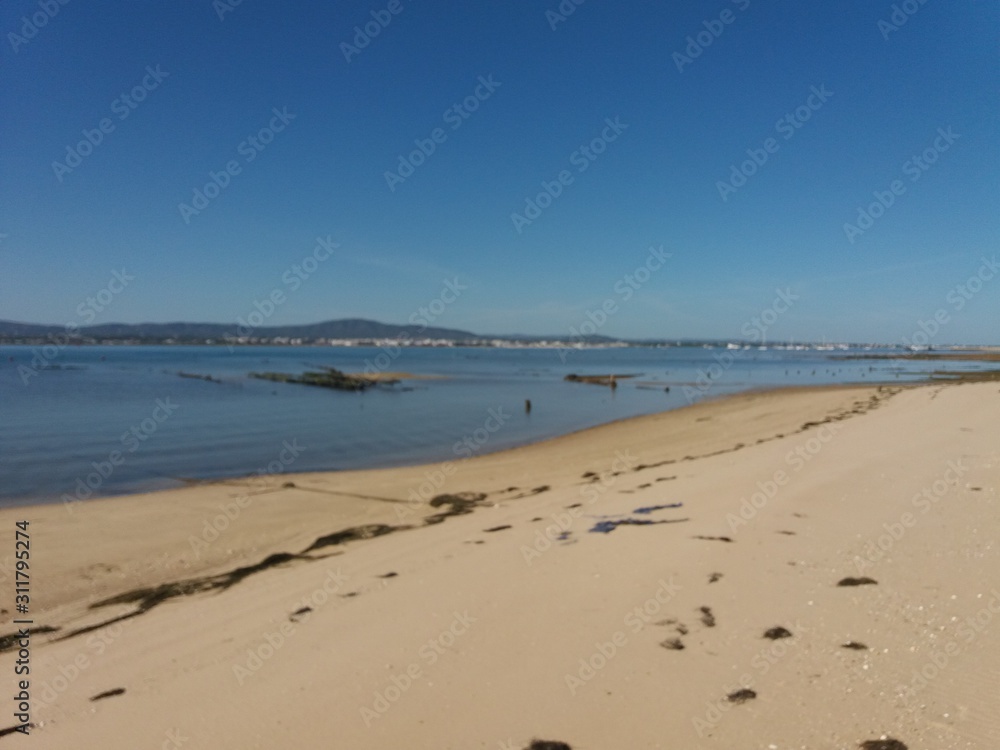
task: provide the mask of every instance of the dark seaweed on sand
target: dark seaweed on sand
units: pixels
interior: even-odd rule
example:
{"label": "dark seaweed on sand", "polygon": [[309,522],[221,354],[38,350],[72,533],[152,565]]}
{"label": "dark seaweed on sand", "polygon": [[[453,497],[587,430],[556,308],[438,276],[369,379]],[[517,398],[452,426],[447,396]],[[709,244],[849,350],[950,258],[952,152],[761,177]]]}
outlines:
{"label": "dark seaweed on sand", "polygon": [[702,623],[707,627],[715,627],[716,623],[715,617],[710,608],[706,606],[698,608],[702,615],[701,618]]}
{"label": "dark seaweed on sand", "polygon": [[565,743],[556,741],[533,740],[526,750],[572,750],[571,746]]}
{"label": "dark seaweed on sand", "polygon": [[643,526],[685,522],[690,519],[661,520],[656,521],[645,519],[641,519],[625,518],[627,519],[601,521],[594,525],[589,531],[592,533],[609,533],[615,530],[619,526],[626,525]]}
{"label": "dark seaweed on sand", "polygon": [[756,698],[757,694],[754,690],[748,689],[741,689],[728,695],[727,698],[730,702],[739,704]]}
{"label": "dark seaweed on sand", "polygon": [[907,746],[900,741],[892,738],[875,740],[869,740],[862,743],[858,746],[863,750],[908,750]]}
{"label": "dark seaweed on sand", "polygon": [[649,514],[657,510],[678,508],[683,506],[683,503],[677,503],[656,505],[643,507],[635,509],[633,512],[639,514]]}
{"label": "dark seaweed on sand", "polygon": [[784,627],[777,626],[769,629],[764,633],[764,637],[769,639],[774,640],[792,637],[792,633]]}
{"label": "dark seaweed on sand", "polygon": [[872,585],[876,585],[877,581],[869,577],[862,577],[858,578],[852,577],[848,577],[840,580],[837,584],[837,586],[849,586]]}
{"label": "dark seaweed on sand", "polygon": [[90,698],[91,703],[92,702],[124,694],[126,692],[125,688],[116,688],[102,692]]}

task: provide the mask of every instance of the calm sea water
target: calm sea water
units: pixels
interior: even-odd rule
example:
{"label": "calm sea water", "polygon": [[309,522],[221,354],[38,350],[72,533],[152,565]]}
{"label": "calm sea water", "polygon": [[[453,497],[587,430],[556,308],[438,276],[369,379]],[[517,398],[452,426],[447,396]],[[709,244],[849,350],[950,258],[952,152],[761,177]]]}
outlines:
{"label": "calm sea water", "polygon": [[[933,368],[933,363],[899,363],[873,360],[831,361],[828,352],[689,348],[640,348],[573,350],[562,360],[557,351],[536,349],[410,348],[391,358],[381,349],[356,347],[261,348],[191,347],[68,347],[25,383],[21,367],[31,366],[32,347],[7,346],[0,349],[0,505],[60,501],[70,497],[102,496],[175,486],[183,479],[243,476],[268,467],[290,472],[387,466],[446,459],[493,451],[627,417],[680,407],[690,403],[683,384],[694,384],[711,368],[722,373],[702,396],[714,396],[761,386],[910,380]],[[449,376],[445,379],[409,381],[407,387],[351,393],[249,379],[248,372],[265,370],[295,373],[321,365],[359,372],[381,355],[389,370]],[[635,373],[642,376],[615,389],[562,381],[569,374]],[[179,371],[213,376],[222,383],[181,378]],[[524,399],[532,400],[532,413],[525,414]]]}

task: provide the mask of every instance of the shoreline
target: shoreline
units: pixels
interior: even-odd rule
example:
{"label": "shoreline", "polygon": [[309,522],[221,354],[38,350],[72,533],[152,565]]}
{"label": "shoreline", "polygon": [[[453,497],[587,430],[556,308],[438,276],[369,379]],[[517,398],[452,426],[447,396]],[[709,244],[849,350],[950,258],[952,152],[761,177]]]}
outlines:
{"label": "shoreline", "polygon": [[[480,458],[542,445],[571,436],[637,420],[661,417],[705,404],[721,402],[752,394],[765,394],[827,392],[843,390],[888,388],[901,389],[965,382],[964,377],[946,379],[930,379],[906,382],[890,381],[876,381],[861,383],[848,383],[766,386],[754,387],[734,392],[706,396],[699,401],[660,411],[618,418],[602,423],[494,449],[485,446],[473,458]],[[217,477],[159,477],[154,481],[172,485],[154,487],[151,479],[149,488],[136,488],[105,495],[95,495],[85,500],[73,500],[73,505],[150,495],[193,488],[237,484],[252,481],[259,477],[288,477],[291,482],[298,475],[337,475],[353,472],[368,472],[412,469],[452,462],[462,462],[468,459],[453,454],[443,458],[340,469],[329,469],[259,474],[255,472]],[[55,498],[45,501],[39,497],[6,497],[0,512],[39,507],[66,505],[67,501]],[[405,373],[387,373],[380,379],[449,379],[448,375],[413,375]],[[969,379],[977,374],[971,373]]]}
{"label": "shoreline", "polygon": [[[849,747],[884,734],[921,746],[959,747],[954,737],[992,737],[1000,728],[981,717],[978,680],[1000,666],[1000,619],[962,646],[948,679],[918,690],[919,702],[896,690],[929,659],[928,640],[950,616],[972,617],[992,600],[981,574],[1000,558],[995,544],[1000,428],[995,383],[783,387],[721,396],[679,409],[634,417],[470,459],[383,469],[282,475],[80,502],[71,511],[47,504],[0,510],[0,535],[11,550],[15,517],[32,520],[34,623],[58,629],[32,638],[37,685],[53,685],[62,667],[84,653],[89,664],[63,691],[36,692],[37,732],[89,749],[151,744],[212,696],[229,696],[211,726],[181,726],[193,749],[242,747],[273,740],[316,747],[333,730],[349,746],[490,747],[510,736],[519,748],[538,736],[580,747],[657,747],[661,740],[698,748],[756,745]],[[943,477],[948,489],[923,512],[910,501]],[[916,518],[885,551],[877,546],[886,529],[903,528],[908,513]],[[838,580],[869,576],[875,585],[844,588]],[[756,693],[743,706],[726,698],[741,689]],[[788,715],[789,701],[804,707],[809,723]],[[430,721],[446,702],[456,721]],[[772,642],[760,634],[780,627],[791,635]],[[624,721],[599,721],[611,705]],[[262,656],[269,634],[281,643]],[[93,705],[94,695],[124,690]]]}

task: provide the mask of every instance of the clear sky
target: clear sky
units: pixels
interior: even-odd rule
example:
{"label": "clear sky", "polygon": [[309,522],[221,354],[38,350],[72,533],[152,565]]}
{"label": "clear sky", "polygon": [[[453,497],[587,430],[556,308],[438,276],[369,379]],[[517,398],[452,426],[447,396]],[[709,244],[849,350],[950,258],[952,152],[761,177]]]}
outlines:
{"label": "clear sky", "polygon": [[[828,3],[753,0],[487,3],[452,0],[305,1],[207,0],[110,2],[5,0],[0,8],[0,55],[0,318],[32,322],[233,322],[277,289],[281,294],[267,323],[282,324],[361,316],[400,324],[436,300],[434,324],[486,333],[567,334],[610,299],[614,308],[598,332],[622,337],[737,337],[748,323],[770,309],[767,338],[898,342],[939,316],[932,343],[1000,343],[1000,271],[989,262],[999,254],[998,43],[1000,8],[991,0],[910,0],[896,4],[863,0]],[[651,261],[650,248],[662,247],[669,259]],[[627,279],[648,261],[658,269]],[[338,244],[329,256],[317,237]]]}

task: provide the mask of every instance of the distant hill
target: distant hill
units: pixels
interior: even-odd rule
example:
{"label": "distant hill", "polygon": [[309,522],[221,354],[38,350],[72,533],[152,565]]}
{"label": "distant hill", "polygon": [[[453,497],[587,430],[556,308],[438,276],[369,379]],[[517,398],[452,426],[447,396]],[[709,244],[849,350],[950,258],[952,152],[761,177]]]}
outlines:
{"label": "distant hill", "polygon": [[[486,337],[466,331],[454,329],[387,324],[365,319],[343,319],[303,325],[279,326],[264,326],[252,329],[247,335],[265,338],[284,337],[310,339],[331,338],[346,339],[389,338],[409,337],[454,340],[478,340]],[[83,337],[104,338],[134,338],[164,340],[168,339],[187,340],[221,339],[239,336],[236,324],[174,322],[133,324],[113,323],[80,327],[77,332]],[[0,337],[13,338],[43,337],[66,332],[64,326],[42,325],[0,320]]]}

